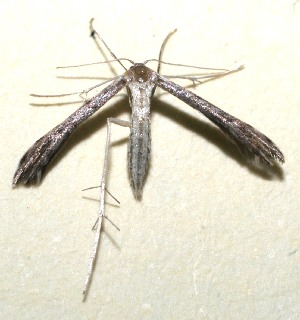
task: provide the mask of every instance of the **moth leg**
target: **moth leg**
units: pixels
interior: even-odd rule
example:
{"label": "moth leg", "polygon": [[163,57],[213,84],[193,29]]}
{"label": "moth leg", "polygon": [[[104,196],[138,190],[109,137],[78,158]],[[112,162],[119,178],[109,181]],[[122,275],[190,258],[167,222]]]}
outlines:
{"label": "moth leg", "polygon": [[244,69],[244,65],[240,65],[239,67],[232,69],[222,69],[208,70],[204,72],[198,74],[190,75],[192,74],[172,75],[164,75],[165,78],[170,79],[177,79],[190,80],[194,85],[199,84],[218,79],[227,75],[240,71]]}
{"label": "moth leg", "polygon": [[100,187],[100,206],[97,220],[96,225],[97,225],[94,243],[93,242],[92,252],[89,263],[88,268],[88,272],[86,277],[84,289],[83,294],[84,296],[83,301],[86,298],[89,288],[93,273],[96,258],[99,246],[101,232],[103,219],[105,216],[104,212],[105,208],[105,198],[106,180],[108,169],[108,164],[110,147],[111,135],[111,124],[113,123],[125,127],[129,127],[131,126],[130,122],[115,118],[107,118],[107,134],[105,152],[104,162],[102,175]]}

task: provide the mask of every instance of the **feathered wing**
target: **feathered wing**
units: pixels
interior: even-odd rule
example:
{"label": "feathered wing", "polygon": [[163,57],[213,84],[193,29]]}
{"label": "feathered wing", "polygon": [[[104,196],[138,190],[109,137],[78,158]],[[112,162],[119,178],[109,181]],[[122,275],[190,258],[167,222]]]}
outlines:
{"label": "feathered wing", "polygon": [[98,95],[87,101],[64,121],[34,143],[32,147],[27,151],[21,159],[13,179],[13,186],[15,186],[19,183],[38,183],[42,177],[44,171],[54,156],[55,156],[62,145],[66,140],[80,124],[88,118],[99,109],[110,99],[122,89],[126,84],[126,79],[123,76],[116,78],[117,79],[98,94]]}
{"label": "feathered wing", "polygon": [[250,155],[258,157],[268,164],[272,164],[274,159],[276,159],[283,163],[284,161],[284,156],[277,146],[267,137],[263,134],[248,124],[238,119],[222,110],[188,90],[172,82],[157,74],[156,77],[156,83],[159,87],[175,96],[204,115],[215,124],[228,136],[242,149],[245,149]]}

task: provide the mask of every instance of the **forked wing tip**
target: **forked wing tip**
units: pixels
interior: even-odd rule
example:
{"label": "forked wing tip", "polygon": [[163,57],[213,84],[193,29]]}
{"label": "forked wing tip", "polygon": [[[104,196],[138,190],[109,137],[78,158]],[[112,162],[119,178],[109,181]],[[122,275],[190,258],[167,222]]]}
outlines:
{"label": "forked wing tip", "polygon": [[28,186],[33,185],[39,185],[42,179],[42,172],[40,171],[33,175],[27,175],[26,177],[26,173],[23,171],[20,172],[20,167],[16,172],[13,179],[12,183],[12,187],[14,188],[21,184]]}

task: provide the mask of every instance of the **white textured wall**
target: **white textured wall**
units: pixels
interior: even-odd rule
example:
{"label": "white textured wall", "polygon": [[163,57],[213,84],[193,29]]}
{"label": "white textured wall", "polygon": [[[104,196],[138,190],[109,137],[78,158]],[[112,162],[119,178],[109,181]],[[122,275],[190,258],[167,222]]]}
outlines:
{"label": "white textured wall", "polygon": [[[0,319],[299,319],[300,284],[299,279],[299,189],[300,79],[299,72],[300,42],[300,3],[284,0],[224,1],[83,1],[79,4],[73,1],[12,1],[1,4],[0,98],[1,114],[1,155],[0,292]],[[97,214],[97,190],[81,193],[82,188],[99,184],[105,141],[105,119],[109,116],[129,118],[129,109],[126,96],[120,95],[90,121],[80,128],[54,163],[39,188],[11,190],[10,183],[19,158],[33,142],[65,118],[80,105],[33,106],[29,103],[49,103],[79,101],[78,97],[46,100],[29,97],[29,93],[57,94],[83,90],[102,80],[57,80],[56,76],[74,76],[110,77],[109,68],[103,66],[57,71],[55,66],[95,62],[103,59],[88,36],[88,23],[91,16],[96,19],[95,26],[117,55],[139,61],[157,57],[161,42],[168,32],[177,27],[178,31],[166,48],[164,60],[203,66],[230,68],[244,63],[246,70],[195,88],[195,92],[230,113],[252,124],[273,139],[286,155],[286,162],[272,180],[250,168],[234,146],[199,114],[181,102],[158,90],[152,117],[153,147],[151,165],[142,203],[134,200],[128,181],[126,163],[126,128],[113,128],[114,147],[112,154],[109,189],[122,203],[118,208],[110,198],[105,213],[121,228],[119,233],[107,222],[103,234],[99,257],[88,300],[83,305],[81,297],[93,236],[91,229]],[[181,68],[163,67],[163,74],[180,74]]]}

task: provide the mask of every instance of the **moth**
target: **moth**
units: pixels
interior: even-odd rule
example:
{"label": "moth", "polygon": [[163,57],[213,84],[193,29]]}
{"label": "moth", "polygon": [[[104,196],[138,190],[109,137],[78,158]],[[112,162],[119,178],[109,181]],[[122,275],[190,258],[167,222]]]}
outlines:
{"label": "moth", "polygon": [[[255,157],[270,165],[276,160],[284,163],[284,156],[277,146],[266,136],[250,125],[229,114],[216,106],[183,87],[173,82],[146,66],[147,60],[143,63],[136,63],[127,59],[132,63],[131,67],[121,75],[116,77],[113,81],[98,94],[88,100],[65,120],[43,136],[33,144],[20,160],[18,167],[13,178],[13,185],[35,183],[40,181],[46,168],[62,146],[79,125],[91,116],[113,97],[125,87],[127,90],[131,112],[131,122],[112,118],[108,118],[108,136],[106,146],[106,154],[101,184],[101,192],[100,205],[94,245],[85,286],[84,295],[86,295],[91,279],[99,242],[102,222],[104,215],[104,193],[106,180],[107,162],[109,150],[111,123],[114,123],[131,128],[128,147],[128,167],[133,193],[136,199],[141,199],[144,183],[148,168],[151,145],[150,115],[151,101],[156,87],[165,90],[205,116],[238,146],[250,155]],[[92,36],[96,35],[104,42],[94,29],[91,28]],[[118,61],[122,60],[113,55]],[[161,55],[157,61],[161,62]]]}

